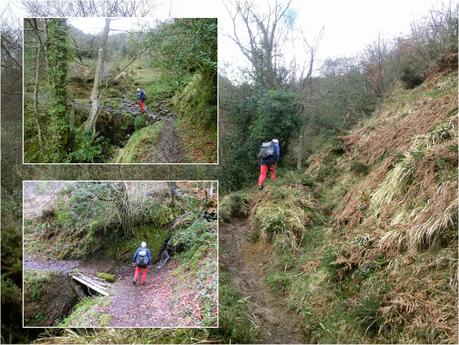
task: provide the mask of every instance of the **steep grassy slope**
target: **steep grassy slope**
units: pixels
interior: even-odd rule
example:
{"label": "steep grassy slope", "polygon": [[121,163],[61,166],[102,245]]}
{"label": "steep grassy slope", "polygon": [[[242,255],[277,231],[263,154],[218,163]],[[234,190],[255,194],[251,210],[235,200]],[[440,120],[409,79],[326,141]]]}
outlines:
{"label": "steep grassy slope", "polygon": [[[457,343],[457,164],[457,72],[434,75],[418,88],[411,90],[395,89],[372,118],[341,139],[341,145],[311,157],[307,170],[301,174],[289,173],[267,188],[252,201],[249,219],[252,226],[251,240],[271,242],[274,255],[272,270],[265,275],[266,282],[279,297],[285,299],[286,305],[303,317],[302,333],[312,342],[344,342]],[[229,219],[236,211],[249,208],[249,201],[243,192],[225,197],[221,204],[223,219]]]}
{"label": "steep grassy slope", "polygon": [[[343,147],[313,158],[307,173],[323,181],[320,190],[326,199],[339,201],[332,213],[333,227],[327,233],[329,239],[323,241],[323,258],[329,255],[326,278],[332,289],[323,284],[310,299],[312,306],[311,315],[305,319],[321,319],[326,329],[315,328],[316,338],[332,340],[325,330],[330,329],[338,333],[338,340],[346,341],[354,323],[361,330],[353,335],[353,341],[411,342],[457,342],[457,205],[457,72],[444,75],[436,75],[417,88],[409,91],[396,89],[373,118],[342,139]],[[324,311],[315,305],[330,305]],[[319,274],[322,270],[314,269],[310,274]],[[341,320],[336,325],[336,317],[341,314]]]}

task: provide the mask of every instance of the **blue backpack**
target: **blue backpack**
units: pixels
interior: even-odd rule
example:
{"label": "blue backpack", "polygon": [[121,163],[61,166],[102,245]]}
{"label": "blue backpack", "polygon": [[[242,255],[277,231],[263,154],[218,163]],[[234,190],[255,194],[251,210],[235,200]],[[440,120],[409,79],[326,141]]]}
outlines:
{"label": "blue backpack", "polygon": [[136,259],[136,265],[140,267],[146,267],[148,264],[147,248],[143,248],[138,251]]}
{"label": "blue backpack", "polygon": [[274,142],[271,141],[269,142],[262,143],[261,148],[260,146],[259,158],[264,159],[268,159],[273,157],[275,153],[275,149]]}

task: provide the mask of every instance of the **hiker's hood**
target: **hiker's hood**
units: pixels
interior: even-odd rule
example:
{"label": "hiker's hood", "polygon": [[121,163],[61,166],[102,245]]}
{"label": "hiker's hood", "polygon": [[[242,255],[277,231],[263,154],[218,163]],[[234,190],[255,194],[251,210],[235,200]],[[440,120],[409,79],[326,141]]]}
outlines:
{"label": "hiker's hood", "polygon": [[137,92],[140,92],[142,90],[139,88],[137,88]]}
{"label": "hiker's hood", "polygon": [[279,143],[278,139],[272,139],[272,143],[273,142],[277,144],[279,144]]}
{"label": "hiker's hood", "polygon": [[142,242],[141,245],[142,248],[146,248],[146,242]]}

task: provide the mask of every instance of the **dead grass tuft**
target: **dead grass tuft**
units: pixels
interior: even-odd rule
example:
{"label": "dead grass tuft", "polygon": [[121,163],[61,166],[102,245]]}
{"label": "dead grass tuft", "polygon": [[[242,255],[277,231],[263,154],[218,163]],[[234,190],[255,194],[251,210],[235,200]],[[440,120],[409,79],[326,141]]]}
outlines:
{"label": "dead grass tuft", "polygon": [[313,198],[308,189],[301,185],[279,185],[268,187],[257,195],[253,203],[249,218],[252,230],[263,239],[274,243],[278,248],[282,249],[297,250],[302,242],[308,226],[313,220],[313,215],[319,213],[316,203]]}

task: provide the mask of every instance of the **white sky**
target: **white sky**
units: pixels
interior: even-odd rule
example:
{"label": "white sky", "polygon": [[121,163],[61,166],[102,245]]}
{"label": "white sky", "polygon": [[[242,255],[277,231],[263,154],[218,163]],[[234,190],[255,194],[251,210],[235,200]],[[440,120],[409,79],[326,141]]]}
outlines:
{"label": "white sky", "polygon": [[[450,0],[330,0],[292,0],[291,8],[296,12],[296,18],[295,25],[298,30],[304,32],[308,39],[312,40],[322,27],[326,27],[321,41],[317,57],[317,68],[326,57],[351,56],[359,53],[370,43],[376,40],[379,32],[383,38],[390,39],[409,31],[411,22],[427,15],[431,9],[440,8],[442,4]],[[156,18],[142,19],[142,22],[153,25],[158,18],[164,19],[170,16],[175,17],[219,17],[219,61],[220,67],[227,66],[224,70],[237,70],[237,68],[247,66],[247,62],[236,46],[227,36],[232,30],[232,22],[226,10],[222,0],[162,0],[155,13]],[[69,21],[80,29],[86,32],[96,33],[102,30],[104,21],[96,18],[82,18]],[[138,21],[131,18],[114,20],[112,27],[121,30],[132,30],[139,26]],[[294,47],[286,48],[286,52],[290,57],[302,54],[301,44]],[[16,9],[21,9],[20,0],[2,0],[0,5],[3,9],[9,2]],[[262,9],[267,7],[267,1],[274,3],[274,0],[255,0],[258,6]],[[459,0],[451,0],[454,5]]]}

